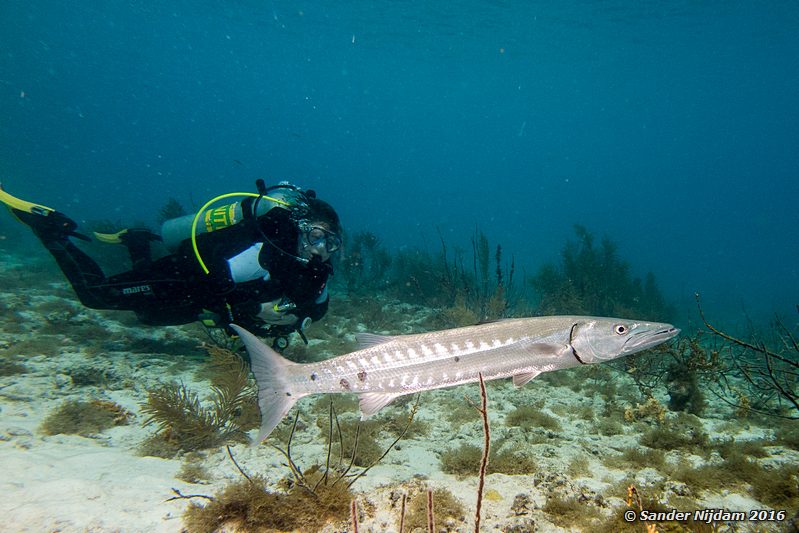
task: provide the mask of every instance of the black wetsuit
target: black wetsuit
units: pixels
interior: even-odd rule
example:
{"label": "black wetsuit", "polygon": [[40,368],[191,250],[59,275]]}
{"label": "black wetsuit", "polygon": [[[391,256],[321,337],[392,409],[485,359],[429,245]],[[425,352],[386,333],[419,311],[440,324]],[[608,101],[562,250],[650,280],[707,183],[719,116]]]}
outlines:
{"label": "black wetsuit", "polygon": [[[329,263],[320,261],[302,262],[289,252],[297,250],[298,231],[287,210],[276,208],[256,221],[245,221],[227,228],[197,235],[197,246],[210,274],[203,271],[188,239],[182,242],[176,252],[153,261],[149,260],[149,246],[127,242],[135,268],[107,278],[97,263],[72,243],[63,231],[37,231],[36,224],[31,224],[36,234],[54,257],[82,303],[89,308],[134,311],[141,322],[150,325],[177,325],[195,321],[210,313],[220,327],[235,323],[254,332],[265,335],[290,332],[294,327],[271,327],[256,316],[261,310],[260,304],[286,297],[297,307],[290,312],[302,320],[307,317],[316,321],[326,313],[328,305],[326,283],[332,269]],[[237,283],[233,281],[227,261],[258,242],[263,242],[258,261],[269,274],[269,279],[258,279]]]}

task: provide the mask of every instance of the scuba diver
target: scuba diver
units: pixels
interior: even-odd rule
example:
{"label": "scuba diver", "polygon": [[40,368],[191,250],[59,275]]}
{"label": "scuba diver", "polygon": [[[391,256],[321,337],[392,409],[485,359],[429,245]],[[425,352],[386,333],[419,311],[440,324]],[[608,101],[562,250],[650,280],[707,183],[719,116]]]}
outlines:
{"label": "scuba diver", "polygon": [[[307,343],[302,329],[323,317],[328,307],[327,279],[332,273],[331,259],[341,246],[341,227],[338,215],[329,204],[317,198],[315,193],[284,182],[267,189],[260,178],[256,183],[259,193],[230,193],[212,199],[195,214],[164,221],[160,236],[145,229],[126,229],[114,234],[94,233],[99,241],[127,246],[133,269],[107,277],[98,264],[71,241],[70,237],[88,241],[92,240],[77,232],[76,222],[52,208],[15,198],[0,188],[0,199],[20,221],[28,225],[55,259],[83,305],[90,308],[134,311],[141,322],[148,325],[178,325],[200,320],[207,326],[221,327],[230,335],[235,334],[228,326],[235,323],[265,337],[274,337],[275,348],[285,348],[288,334],[296,330]],[[153,241],[161,241],[170,253],[156,259],[152,258],[151,245]],[[232,196],[245,197],[239,202],[209,209],[210,204]]]}

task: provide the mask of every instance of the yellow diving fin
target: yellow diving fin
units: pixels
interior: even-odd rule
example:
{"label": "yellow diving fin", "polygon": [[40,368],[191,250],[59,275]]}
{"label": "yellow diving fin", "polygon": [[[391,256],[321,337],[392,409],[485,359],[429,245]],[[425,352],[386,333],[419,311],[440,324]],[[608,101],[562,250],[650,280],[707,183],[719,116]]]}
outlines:
{"label": "yellow diving fin", "polygon": [[3,190],[1,182],[0,184],[0,201],[12,209],[15,209],[24,212],[42,216],[46,216],[56,211],[52,208],[26,201],[15,197]]}
{"label": "yellow diving fin", "polygon": [[123,242],[121,237],[128,232],[128,229],[124,229],[120,231],[115,233],[105,233],[93,232],[96,239],[101,242],[109,244],[120,244]]}
{"label": "yellow diving fin", "polygon": [[0,182],[0,201],[7,206],[19,221],[31,227],[40,238],[49,240],[71,236],[87,241],[91,240],[87,237],[75,231],[77,223],[53,208],[19,199],[4,191]]}

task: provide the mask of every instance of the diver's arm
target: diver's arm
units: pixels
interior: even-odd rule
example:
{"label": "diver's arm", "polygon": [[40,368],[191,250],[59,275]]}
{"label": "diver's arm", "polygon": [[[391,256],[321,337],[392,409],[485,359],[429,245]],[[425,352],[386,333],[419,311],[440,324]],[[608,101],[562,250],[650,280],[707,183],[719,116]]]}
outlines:
{"label": "diver's arm", "polygon": [[321,302],[308,307],[303,314],[315,322],[319,320],[324,317],[327,312],[329,303],[329,297],[327,297]]}
{"label": "diver's arm", "polygon": [[308,317],[313,321],[318,321],[326,314],[329,303],[329,296],[325,287],[315,301],[305,305],[297,305],[286,297],[263,303],[257,316],[267,324],[286,326],[291,326],[305,321]]}
{"label": "diver's arm", "polygon": [[260,304],[260,310],[256,316],[264,322],[271,325],[288,326],[294,325],[298,322],[297,307],[285,298],[282,298]]}
{"label": "diver's arm", "polygon": [[316,299],[306,303],[303,305],[299,305],[294,313],[303,319],[308,318],[315,322],[321,319],[327,312],[329,304],[329,294],[326,286],[323,286]]}

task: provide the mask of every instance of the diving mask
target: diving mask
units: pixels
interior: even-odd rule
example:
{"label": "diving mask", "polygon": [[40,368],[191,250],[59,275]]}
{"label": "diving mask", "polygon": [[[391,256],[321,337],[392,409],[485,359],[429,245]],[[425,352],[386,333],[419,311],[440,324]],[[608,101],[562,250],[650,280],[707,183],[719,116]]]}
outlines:
{"label": "diving mask", "polygon": [[300,222],[299,227],[302,234],[303,242],[304,247],[324,247],[328,254],[332,254],[340,249],[342,242],[340,237],[335,233],[319,225],[315,225],[305,222]]}

